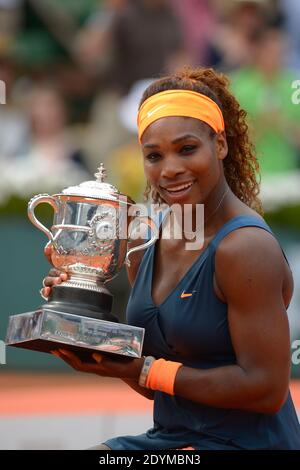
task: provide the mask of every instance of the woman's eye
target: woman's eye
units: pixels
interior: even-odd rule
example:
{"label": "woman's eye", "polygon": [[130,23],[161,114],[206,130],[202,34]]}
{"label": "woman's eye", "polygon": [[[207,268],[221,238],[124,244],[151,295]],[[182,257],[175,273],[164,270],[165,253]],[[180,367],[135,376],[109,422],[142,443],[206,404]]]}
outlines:
{"label": "woman's eye", "polygon": [[152,162],[156,161],[159,157],[160,159],[160,155],[156,153],[152,153],[148,155],[147,154],[146,159]]}
{"label": "woman's eye", "polygon": [[182,153],[192,153],[196,148],[196,146],[194,145],[186,145],[182,147],[180,151]]}

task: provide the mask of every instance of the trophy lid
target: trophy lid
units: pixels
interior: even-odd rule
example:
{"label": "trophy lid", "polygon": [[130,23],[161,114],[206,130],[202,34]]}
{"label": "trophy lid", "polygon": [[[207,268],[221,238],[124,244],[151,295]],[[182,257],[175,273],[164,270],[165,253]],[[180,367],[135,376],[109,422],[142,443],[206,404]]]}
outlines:
{"label": "trophy lid", "polygon": [[[99,167],[97,172],[94,174],[96,178],[95,180],[87,181],[83,182],[76,186],[72,186],[62,190],[62,195],[71,196],[78,196],[86,198],[101,199],[115,201],[119,201],[123,199],[124,195],[118,191],[116,187],[104,181],[107,175],[106,170],[102,162]],[[132,201],[128,198],[130,203]]]}

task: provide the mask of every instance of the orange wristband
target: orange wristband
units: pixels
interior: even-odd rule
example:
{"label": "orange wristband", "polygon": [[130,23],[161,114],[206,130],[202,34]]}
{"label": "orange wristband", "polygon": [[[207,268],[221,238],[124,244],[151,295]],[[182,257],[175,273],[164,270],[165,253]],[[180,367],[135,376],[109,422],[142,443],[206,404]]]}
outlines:
{"label": "orange wristband", "polygon": [[175,378],[178,370],[182,365],[182,363],[170,361],[166,361],[166,360],[162,358],[154,361],[149,371],[146,382],[146,387],[155,390],[161,391],[169,394],[174,396],[174,388]]}

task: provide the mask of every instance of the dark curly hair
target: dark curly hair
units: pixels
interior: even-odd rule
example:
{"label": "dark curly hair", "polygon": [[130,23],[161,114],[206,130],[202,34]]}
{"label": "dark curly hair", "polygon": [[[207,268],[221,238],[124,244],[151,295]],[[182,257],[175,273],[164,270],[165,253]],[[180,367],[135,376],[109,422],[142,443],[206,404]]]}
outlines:
{"label": "dark curly hair", "polygon": [[[145,91],[141,100],[140,105],[151,96],[160,92],[168,90],[179,89],[189,90],[204,94],[216,102],[222,111],[224,117],[226,137],[228,145],[228,154],[224,161],[224,173],[228,184],[235,195],[243,202],[263,216],[263,210],[261,202],[258,196],[260,190],[259,186],[260,182],[259,165],[255,154],[254,147],[249,138],[249,130],[246,121],[246,111],[242,109],[236,99],[229,90],[229,80],[223,73],[218,73],[211,68],[199,68],[193,69],[189,67],[184,67],[172,75],[161,78],[150,84]],[[150,196],[153,202],[163,202],[157,192],[152,189],[148,181],[144,194],[146,201]]]}

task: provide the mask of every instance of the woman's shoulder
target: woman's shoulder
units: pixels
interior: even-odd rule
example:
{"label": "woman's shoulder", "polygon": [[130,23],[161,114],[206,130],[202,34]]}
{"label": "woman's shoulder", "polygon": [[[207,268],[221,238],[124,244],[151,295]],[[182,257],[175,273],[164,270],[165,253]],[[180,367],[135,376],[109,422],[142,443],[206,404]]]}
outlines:
{"label": "woman's shoulder", "polygon": [[246,208],[246,210],[233,215],[227,219],[219,231],[218,243],[216,255],[219,259],[230,260],[234,258],[240,259],[245,261],[245,257],[250,256],[253,260],[262,256],[266,259],[270,259],[274,262],[279,261],[284,257],[279,243],[276,237],[262,216],[250,208]]}
{"label": "woman's shoulder", "polygon": [[[281,247],[276,237],[262,218],[251,218],[251,219],[247,219],[247,224],[236,224],[229,233],[225,233],[225,235],[219,242],[216,252],[217,256],[230,259],[241,256],[244,261],[245,256],[251,256],[251,259],[255,259],[263,256],[265,260],[269,259],[274,261],[284,259]],[[253,225],[251,225],[251,220],[253,220]]]}
{"label": "woman's shoulder", "polygon": [[280,245],[274,234],[263,227],[269,227],[264,223],[264,219],[258,215],[257,220],[262,222],[261,226],[253,226],[249,225],[237,227],[236,229],[228,233],[219,243],[215,253],[215,269],[216,277],[221,288],[223,284],[233,283],[237,288],[240,283],[253,284],[253,279],[262,285],[283,285],[288,293],[292,293],[293,287],[293,280],[292,275]]}

